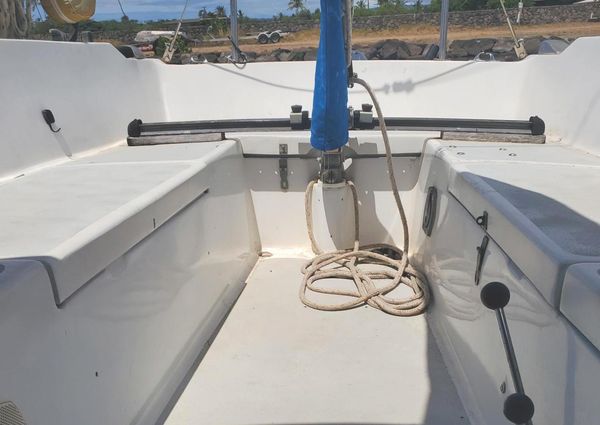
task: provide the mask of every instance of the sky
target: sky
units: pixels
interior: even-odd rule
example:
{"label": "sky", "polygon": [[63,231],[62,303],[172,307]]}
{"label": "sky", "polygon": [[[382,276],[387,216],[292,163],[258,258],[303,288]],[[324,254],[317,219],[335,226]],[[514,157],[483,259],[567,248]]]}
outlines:
{"label": "sky", "polygon": [[[160,19],[172,19],[179,18],[186,0],[121,0],[124,9],[129,18],[142,21]],[[249,17],[271,17],[282,12],[289,13],[287,6],[289,0],[238,0],[238,7]],[[117,0],[97,0],[95,20],[120,19],[122,15]],[[230,0],[189,0],[189,4],[184,18],[197,18],[199,10],[205,7],[209,10],[213,10],[217,5],[224,5],[228,11]],[[305,5],[312,10],[320,6],[320,0],[305,0]]]}

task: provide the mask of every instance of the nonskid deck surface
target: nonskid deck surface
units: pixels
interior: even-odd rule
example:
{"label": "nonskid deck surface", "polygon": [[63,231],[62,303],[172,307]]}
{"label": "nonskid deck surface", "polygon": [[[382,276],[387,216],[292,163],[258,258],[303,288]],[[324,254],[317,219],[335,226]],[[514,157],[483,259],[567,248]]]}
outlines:
{"label": "nonskid deck surface", "polygon": [[305,307],[297,297],[301,278],[300,268],[306,259],[272,258],[260,260],[247,282],[247,286],[167,420],[167,425],[202,424],[242,425],[275,424],[360,424],[444,425],[469,424],[465,412],[424,317],[404,318],[390,316],[369,307],[342,312],[321,312]]}

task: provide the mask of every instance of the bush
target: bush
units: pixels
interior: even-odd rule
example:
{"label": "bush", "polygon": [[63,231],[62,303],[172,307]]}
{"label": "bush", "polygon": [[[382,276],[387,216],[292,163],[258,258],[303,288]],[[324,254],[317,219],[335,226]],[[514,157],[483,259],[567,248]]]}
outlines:
{"label": "bush", "polygon": [[[170,44],[172,39],[165,37],[159,37],[153,44],[155,56],[162,57],[164,53]],[[175,43],[175,54],[187,53],[191,52],[186,40],[181,37],[178,37]]]}

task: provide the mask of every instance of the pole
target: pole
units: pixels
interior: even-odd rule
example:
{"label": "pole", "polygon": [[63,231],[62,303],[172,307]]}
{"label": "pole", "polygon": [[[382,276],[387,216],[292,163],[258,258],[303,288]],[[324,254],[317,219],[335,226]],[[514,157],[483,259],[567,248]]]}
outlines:
{"label": "pole", "polygon": [[237,0],[230,0],[230,15],[231,23],[230,34],[233,44],[232,49],[232,53],[231,57],[232,61],[237,63],[240,59],[238,51],[235,46],[239,46],[238,17],[238,13]]}
{"label": "pole", "polygon": [[448,31],[449,9],[449,0],[442,0],[440,16],[440,29],[439,52],[439,59],[445,60],[447,55],[447,45]]}

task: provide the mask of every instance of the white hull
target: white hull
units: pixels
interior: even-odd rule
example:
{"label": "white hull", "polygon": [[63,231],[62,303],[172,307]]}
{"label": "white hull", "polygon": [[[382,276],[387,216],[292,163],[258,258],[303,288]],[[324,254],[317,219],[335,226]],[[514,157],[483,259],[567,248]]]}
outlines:
{"label": "white hull", "polygon": [[[358,62],[354,69],[376,89],[385,113],[393,116],[522,119],[537,114],[546,121],[547,145],[487,144],[436,140],[440,133],[394,132],[392,141],[396,174],[409,219],[412,262],[427,275],[434,300],[425,318],[395,318],[371,309],[326,314],[304,308],[297,297],[301,260],[312,256],[304,212],[304,189],[319,169],[315,160],[289,159],[289,191],[281,191],[277,158],[245,158],[249,154],[276,154],[284,142],[292,155],[309,151],[308,132],[235,133],[226,141],[195,144],[127,147],[126,126],[135,117],[145,122],[284,117],[292,104],[311,105],[314,63],[249,64],[242,71],[230,65],[168,66],[157,61],[125,59],[110,45],[96,44],[0,41],[0,194],[0,365],[0,401],[14,401],[29,425],[155,424],[364,423],[505,425],[502,403],[514,390],[494,314],[482,305],[478,296],[484,283],[501,280],[513,294],[506,310],[525,388],[536,405],[535,425],[594,425],[600,415],[600,339],[597,332],[600,281],[586,278],[586,270],[600,265],[599,215],[600,133],[600,38],[579,39],[561,55],[531,57],[519,63]],[[402,228],[389,187],[383,158],[355,159],[349,174],[359,189],[362,243],[402,243]],[[490,214],[488,251],[479,287],[474,282],[478,247],[486,233],[473,219],[485,210]],[[438,214],[431,239],[420,229],[428,187],[439,189]],[[378,132],[353,132],[359,153],[384,153]],[[61,132],[53,134],[41,117],[41,109],[52,109]],[[369,102],[366,93],[357,88],[350,91],[351,106]],[[239,300],[210,350],[205,350],[238,296]],[[330,233],[325,215],[316,231],[322,240]],[[272,252],[273,259],[259,259],[259,252]]]}

